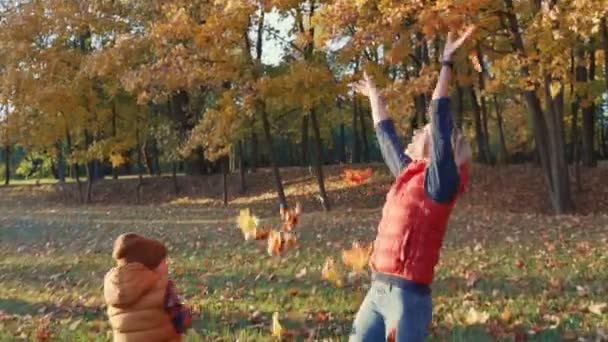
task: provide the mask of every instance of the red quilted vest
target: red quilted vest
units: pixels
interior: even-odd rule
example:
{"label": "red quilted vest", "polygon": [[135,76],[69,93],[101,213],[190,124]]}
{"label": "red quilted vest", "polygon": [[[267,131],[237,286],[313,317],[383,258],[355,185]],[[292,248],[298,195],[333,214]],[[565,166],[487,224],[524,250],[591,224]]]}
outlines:
{"label": "red quilted vest", "polygon": [[451,203],[438,203],[429,198],[424,189],[426,161],[416,161],[411,163],[396,180],[388,193],[370,261],[370,266],[373,271],[394,275],[407,279],[419,284],[431,284],[433,279],[435,265],[437,264],[449,217],[454,206],[456,197],[463,191],[467,181],[468,173],[466,167],[460,167],[460,185],[457,195]]}

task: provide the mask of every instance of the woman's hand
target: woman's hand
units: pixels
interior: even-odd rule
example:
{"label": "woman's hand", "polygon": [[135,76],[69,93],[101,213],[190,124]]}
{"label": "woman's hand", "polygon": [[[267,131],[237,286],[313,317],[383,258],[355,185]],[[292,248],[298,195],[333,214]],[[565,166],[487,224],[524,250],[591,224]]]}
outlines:
{"label": "woman's hand", "polygon": [[455,51],[456,51],[462,46],[465,41],[469,39],[477,27],[475,25],[471,25],[466,28],[464,33],[457,39],[454,38],[454,34],[452,32],[448,32],[446,44],[444,48],[443,57],[443,61],[450,61]]}
{"label": "woman's hand", "polygon": [[371,99],[371,98],[378,97],[379,93],[375,84],[369,77],[366,72],[363,73],[363,79],[359,81],[352,84],[352,88],[358,93]]}

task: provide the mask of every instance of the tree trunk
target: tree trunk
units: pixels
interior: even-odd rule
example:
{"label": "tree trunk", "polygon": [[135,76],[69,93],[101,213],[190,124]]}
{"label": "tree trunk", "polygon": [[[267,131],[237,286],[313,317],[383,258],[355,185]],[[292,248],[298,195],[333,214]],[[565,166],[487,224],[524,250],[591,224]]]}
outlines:
{"label": "tree trunk", "polygon": [[464,123],[464,96],[463,87],[459,85],[456,88],[457,93],[456,114],[456,127],[463,129]]}
{"label": "tree trunk", "polygon": [[340,127],[340,140],[339,155],[339,159],[341,163],[346,163],[346,150],[345,129],[345,124],[341,122]]}
{"label": "tree trunk", "polygon": [[223,195],[223,202],[224,206],[228,206],[228,183],[227,179],[229,164],[229,157],[224,157],[220,159],[222,173]]}
{"label": "tree trunk", "polygon": [[604,51],[604,77],[606,85],[606,90],[608,93],[608,26],[606,17],[604,17],[601,21],[602,46]]}
{"label": "tree trunk", "polygon": [[359,112],[360,123],[361,131],[361,135],[363,146],[363,160],[365,163],[369,163],[370,159],[369,145],[368,142],[367,131],[365,121],[365,115],[364,111],[360,109]]}
{"label": "tree trunk", "polygon": [[259,162],[258,137],[257,139],[257,133],[252,133],[251,140],[252,145],[251,148],[251,162],[250,160],[251,165],[250,168],[252,173],[253,173],[257,172],[257,166]]}
{"label": "tree trunk", "polygon": [[313,109],[310,113],[315,141],[315,149],[316,147],[315,160],[316,174],[319,188],[320,196],[321,203],[325,211],[330,211],[330,205],[328,197],[326,193],[324,182],[323,169],[322,165],[323,163],[322,145],[320,133],[319,125],[316,113]]}
{"label": "tree trunk", "polygon": [[60,183],[65,183],[66,170],[65,163],[65,159],[63,147],[61,142],[59,140],[56,144],[57,152],[57,174],[59,182]]}
{"label": "tree trunk", "polygon": [[178,163],[174,161],[172,164],[172,177],[174,189],[175,196],[179,194],[179,187],[178,183],[177,176]]}
{"label": "tree trunk", "polygon": [[[116,106],[114,102],[112,104],[112,135],[115,139],[117,135],[117,117]],[[113,165],[112,168],[112,178],[115,180],[119,179],[118,178],[118,168]]]}
{"label": "tree trunk", "polygon": [[[92,200],[92,189],[94,181],[96,176],[95,171],[94,161],[90,161],[86,163],[85,167],[87,179],[87,183],[86,204],[90,204]],[[85,149],[88,149],[91,143],[91,137],[86,128],[84,132],[85,145]]]}
{"label": "tree trunk", "polygon": [[136,189],[136,203],[139,204],[141,203],[141,196],[143,185],[143,173],[144,169],[143,160],[143,155],[144,151],[142,151],[146,146],[142,146],[141,142],[139,126],[139,118],[137,118],[136,123],[136,137],[137,159],[138,177],[138,181]]}
{"label": "tree trunk", "polygon": [[10,155],[11,151],[10,144],[6,143],[8,144],[5,144],[5,170],[4,185],[7,186],[10,184],[10,179],[11,175],[10,168],[10,162],[11,160]]}
{"label": "tree trunk", "polygon": [[237,147],[238,151],[237,150],[238,156],[238,166],[240,178],[240,194],[244,194],[246,191],[245,169],[244,162],[245,157],[244,152],[243,141],[239,140]]}
{"label": "tree trunk", "polygon": [[[591,103],[584,104],[581,102],[583,108],[582,117],[582,164],[587,167],[592,167],[596,166],[594,149],[595,117],[595,106]],[[591,51],[590,65],[588,74],[585,65],[577,65],[577,81],[592,83],[595,77],[595,63],[594,52]],[[579,75],[582,79],[578,79]]]}
{"label": "tree trunk", "polygon": [[[72,165],[72,176],[75,180],[77,184],[79,203],[83,203],[82,185],[80,181],[79,174],[79,167],[77,162],[73,164]],[[66,138],[68,154],[72,154],[72,148],[71,135],[68,128],[66,126]]]}
{"label": "tree trunk", "polygon": [[358,99],[354,96],[353,102],[353,106],[352,127],[353,131],[352,138],[351,164],[360,163],[360,152],[359,135],[357,125],[358,127],[358,117],[359,103]]}
{"label": "tree trunk", "polygon": [[467,90],[469,93],[473,109],[473,114],[477,145],[478,149],[478,161],[484,163],[488,164],[491,162],[491,158],[487,141],[483,131],[483,125],[481,115],[482,115],[482,111],[478,102],[476,94],[474,88],[468,85]]}
{"label": "tree trunk", "polygon": [[[564,150],[562,146],[553,145],[561,139],[549,138],[550,133],[554,135],[557,132],[550,132],[555,125],[544,117],[540,101],[535,90],[524,90],[523,94],[532,118],[534,130],[535,141],[540,159],[544,172],[544,179],[554,212],[558,214],[563,214],[572,210],[573,206],[570,194],[568,170],[565,164]],[[515,14],[512,0],[503,0],[507,11],[503,14],[507,20],[507,28],[510,32],[512,41],[511,41],[513,48],[521,54],[525,56],[526,52],[518,20]],[[528,67],[524,65],[520,70],[523,77],[527,77],[530,73]],[[550,78],[545,79],[545,88],[550,87]],[[549,100],[547,104],[550,108],[553,101]],[[564,160],[564,163],[556,162],[556,159]],[[546,93],[550,89],[544,89]]]}
{"label": "tree trunk", "polygon": [[264,134],[266,142],[268,149],[269,159],[271,166],[272,170],[279,201],[281,206],[286,209],[288,206],[286,198],[284,191],[279,169],[277,165],[276,157],[274,153],[273,141],[270,129],[270,125],[267,114],[265,108],[262,108],[260,111],[262,118],[263,122]]}
{"label": "tree trunk", "polygon": [[565,156],[564,127],[563,119],[564,111],[564,92],[563,85],[555,98],[552,98],[550,89],[552,80],[550,75],[545,75],[544,85],[545,87],[545,100],[547,104],[547,109],[545,113],[545,118],[547,125],[549,135],[548,136],[551,148],[550,155],[552,174],[552,179],[555,193],[554,206],[559,207],[563,206],[569,210],[573,209],[573,203],[571,203],[571,196],[568,167]]}
{"label": "tree trunk", "polygon": [[500,107],[496,95],[494,95],[493,98],[497,119],[497,125],[499,136],[499,157],[498,159],[499,163],[504,164],[508,162],[509,158],[508,152],[506,146],[504,131],[503,119]]}
{"label": "tree trunk", "polygon": [[416,120],[414,121],[415,125],[414,128],[422,128],[426,123],[426,115],[427,111],[426,100],[424,94],[421,94],[414,97],[415,105],[416,116]]}
{"label": "tree trunk", "polygon": [[488,128],[489,114],[488,103],[487,105],[485,96],[481,96],[480,101],[481,99],[481,111],[482,125],[483,131],[490,157],[492,159],[492,155],[489,144],[490,140],[489,132]]}
{"label": "tree trunk", "polygon": [[309,145],[309,116],[304,114],[302,117],[301,136],[301,154],[302,152],[301,166],[307,166],[308,164],[309,153],[308,149]]}

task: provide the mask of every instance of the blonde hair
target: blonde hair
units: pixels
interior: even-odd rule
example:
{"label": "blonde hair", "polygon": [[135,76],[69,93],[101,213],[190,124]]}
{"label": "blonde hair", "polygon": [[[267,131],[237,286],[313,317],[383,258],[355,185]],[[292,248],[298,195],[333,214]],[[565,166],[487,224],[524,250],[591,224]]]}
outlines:
{"label": "blonde hair", "polygon": [[472,158],[472,150],[470,145],[466,137],[459,128],[454,128],[452,133],[451,140],[454,155],[454,159],[457,166],[461,166],[470,163]]}
{"label": "blonde hair", "polygon": [[[470,145],[466,137],[459,128],[455,127],[452,132],[451,139],[452,148],[455,162],[458,167],[462,166],[471,162],[472,156],[472,150]],[[429,123],[423,127],[422,131],[424,131],[426,135],[424,142],[427,148],[424,156],[411,155],[410,157],[414,159],[424,159],[428,158],[428,154],[431,148],[432,140],[430,135],[431,133],[431,123]]]}

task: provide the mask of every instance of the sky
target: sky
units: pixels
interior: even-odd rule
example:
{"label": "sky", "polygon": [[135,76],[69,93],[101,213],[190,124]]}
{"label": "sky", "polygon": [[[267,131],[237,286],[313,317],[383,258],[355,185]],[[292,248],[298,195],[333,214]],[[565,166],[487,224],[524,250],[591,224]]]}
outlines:
{"label": "sky", "polygon": [[[278,39],[271,37],[266,33],[264,37],[264,49],[262,55],[262,63],[269,65],[276,65],[280,63],[284,53],[285,43]],[[289,33],[290,28],[294,25],[294,18],[290,16],[285,18],[283,18],[274,10],[265,16],[265,25],[273,28],[279,31],[279,36],[288,41],[290,40]]]}

